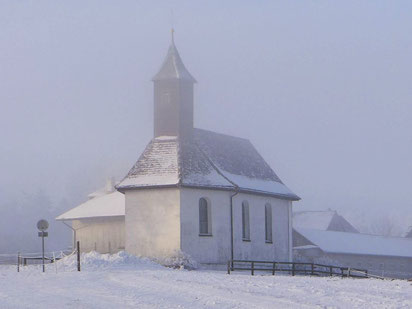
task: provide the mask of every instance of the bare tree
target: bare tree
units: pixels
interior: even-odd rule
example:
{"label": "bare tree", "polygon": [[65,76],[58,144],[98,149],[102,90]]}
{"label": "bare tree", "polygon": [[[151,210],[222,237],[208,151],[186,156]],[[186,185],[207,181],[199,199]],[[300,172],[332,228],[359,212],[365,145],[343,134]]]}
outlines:
{"label": "bare tree", "polygon": [[369,233],[371,234],[385,236],[400,236],[401,232],[398,225],[395,222],[395,221],[392,217],[388,216],[382,216],[378,217],[370,223],[369,228]]}

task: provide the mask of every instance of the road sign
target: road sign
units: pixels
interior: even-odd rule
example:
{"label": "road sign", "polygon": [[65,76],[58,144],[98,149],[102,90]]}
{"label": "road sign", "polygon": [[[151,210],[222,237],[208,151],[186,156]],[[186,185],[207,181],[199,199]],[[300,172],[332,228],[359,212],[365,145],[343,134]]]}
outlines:
{"label": "road sign", "polygon": [[37,226],[38,230],[43,231],[47,230],[49,226],[49,224],[46,220],[42,219],[43,220],[39,220],[37,224]]}
{"label": "road sign", "polygon": [[37,227],[40,232],[38,232],[38,236],[42,238],[42,264],[43,272],[45,272],[45,257],[44,250],[45,252],[44,245],[44,237],[46,237],[48,236],[48,232],[44,232],[48,229],[49,225],[49,224],[46,220],[42,219],[43,220],[39,220],[37,224]]}
{"label": "road sign", "polygon": [[41,231],[43,232],[38,232],[38,236],[41,237],[48,237],[48,232]]}

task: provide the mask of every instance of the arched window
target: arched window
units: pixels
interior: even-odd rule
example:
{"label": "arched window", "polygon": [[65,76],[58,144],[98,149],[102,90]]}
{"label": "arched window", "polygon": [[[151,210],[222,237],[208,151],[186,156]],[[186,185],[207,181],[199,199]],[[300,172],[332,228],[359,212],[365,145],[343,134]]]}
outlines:
{"label": "arched window", "polygon": [[243,201],[242,204],[242,238],[247,241],[250,240],[250,232],[249,213],[249,205],[247,201]]}
{"label": "arched window", "polygon": [[265,239],[267,243],[272,243],[272,208],[270,204],[268,202],[265,206]]}
{"label": "arched window", "polygon": [[211,233],[210,206],[208,202],[205,198],[200,198],[199,201],[199,234],[202,235],[210,235]]}

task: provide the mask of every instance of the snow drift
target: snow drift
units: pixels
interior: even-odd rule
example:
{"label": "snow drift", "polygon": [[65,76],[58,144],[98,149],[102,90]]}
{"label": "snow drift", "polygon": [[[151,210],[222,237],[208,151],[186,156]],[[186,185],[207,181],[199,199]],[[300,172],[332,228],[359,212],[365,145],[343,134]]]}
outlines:
{"label": "snow drift", "polygon": [[[113,268],[123,268],[146,269],[157,269],[167,267],[177,269],[196,269],[198,265],[190,256],[180,251],[177,252],[172,256],[159,259],[151,259],[144,257],[135,256],[123,251],[113,254],[101,254],[94,251],[81,254],[81,266],[82,270],[92,271]],[[77,256],[74,254],[65,257],[57,262],[58,269],[71,270],[77,270]],[[48,268],[53,267],[53,265],[49,263]]]}

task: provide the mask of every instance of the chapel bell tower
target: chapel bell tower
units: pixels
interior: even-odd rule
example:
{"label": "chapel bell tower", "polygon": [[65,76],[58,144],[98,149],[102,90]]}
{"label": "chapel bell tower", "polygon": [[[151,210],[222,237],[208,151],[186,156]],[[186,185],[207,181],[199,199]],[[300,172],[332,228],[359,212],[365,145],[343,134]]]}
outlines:
{"label": "chapel bell tower", "polygon": [[154,137],[163,136],[172,136],[187,137],[191,134],[193,127],[193,86],[196,81],[185,67],[181,59],[174,43],[173,28],[172,30],[172,40],[166,57],[158,73],[153,77],[154,87]]}

